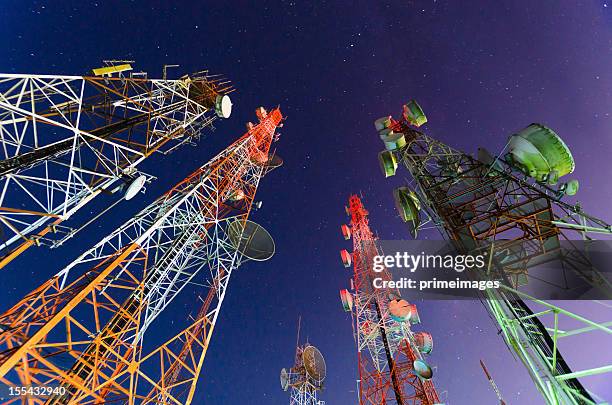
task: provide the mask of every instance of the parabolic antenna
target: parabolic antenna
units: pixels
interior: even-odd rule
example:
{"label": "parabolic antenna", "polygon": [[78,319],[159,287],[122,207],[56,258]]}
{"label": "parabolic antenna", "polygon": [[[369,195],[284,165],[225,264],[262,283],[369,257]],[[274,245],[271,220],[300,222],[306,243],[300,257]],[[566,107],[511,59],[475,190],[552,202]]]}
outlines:
{"label": "parabolic antenna", "polygon": [[394,190],[394,197],[397,209],[403,221],[408,224],[411,235],[415,238],[417,237],[418,228],[420,224],[420,220],[419,211],[421,206],[417,195],[407,187],[401,187]]}
{"label": "parabolic antenna", "polygon": [[231,114],[232,110],[232,103],[230,97],[227,95],[217,95],[215,103],[215,109],[218,116],[222,118],[229,118]]}
{"label": "parabolic antenna", "polygon": [[422,379],[427,380],[431,379],[433,375],[433,372],[431,368],[425,361],[418,359],[413,362],[413,366],[415,373],[416,374]]}
{"label": "parabolic antenna", "polygon": [[125,192],[124,196],[125,200],[130,200],[136,196],[143,188],[146,182],[147,178],[145,175],[140,175],[129,183]]}
{"label": "parabolic antenna", "polygon": [[282,391],[287,391],[289,386],[289,376],[287,370],[284,368],[283,368],[280,373],[280,380],[281,388],[284,390]]}
{"label": "parabolic antenna", "polygon": [[305,369],[308,376],[317,382],[321,382],[325,379],[326,375],[326,365],[323,356],[317,348],[313,346],[307,346],[303,351],[302,358]]}
{"label": "parabolic antenna", "polygon": [[283,165],[284,162],[282,158],[276,154],[272,154],[274,155],[269,156],[267,160],[265,161],[264,166],[264,171],[267,173]]}
{"label": "parabolic antenna", "polygon": [[249,259],[256,261],[264,261],[269,259],[275,254],[275,244],[273,239],[269,233],[260,225],[247,219],[244,224],[244,230],[241,221],[235,221],[229,224],[227,231],[230,241],[235,248],[243,255]]}

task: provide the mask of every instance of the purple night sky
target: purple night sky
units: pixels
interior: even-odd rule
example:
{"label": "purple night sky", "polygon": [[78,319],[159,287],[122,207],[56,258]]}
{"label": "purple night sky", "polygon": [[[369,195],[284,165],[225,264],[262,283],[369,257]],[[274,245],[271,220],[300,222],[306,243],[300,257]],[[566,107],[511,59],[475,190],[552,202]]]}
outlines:
{"label": "purple night sky", "polygon": [[[269,263],[249,263],[234,274],[205,364],[195,404],[288,404],[289,397],[279,386],[278,372],[293,361],[297,318],[302,315],[302,333],[325,354],[329,373],[321,398],[331,405],[355,403],[356,355],[349,315],[343,312],[337,290],[348,287],[350,274],[341,265],[338,250],[349,247],[340,234],[340,225],[348,221],[343,209],[350,193],[363,193],[372,228],[384,239],[409,238],[393,206],[392,189],[402,184],[407,173],[385,180],[379,171],[376,155],[383,148],[372,122],[381,115],[397,115],[408,98],[417,99],[430,119],[424,130],[433,137],[471,154],[480,146],[498,153],[511,133],[537,121],[555,129],[573,151],[580,188],[577,198],[587,212],[612,222],[612,89],[612,4],[604,1],[424,2],[257,2],[73,1],[61,2],[4,0],[0,14],[1,72],[83,74],[105,59],[132,59],[151,77],[160,76],[162,64],[180,64],[175,76],[205,68],[226,74],[237,86],[234,115],[196,148],[186,148],[169,157],[148,161],[143,169],[160,177],[145,195],[130,201],[78,240],[54,251],[32,250],[0,273],[2,311],[107,233],[244,132],[244,123],[255,119],[255,107],[280,105],[287,119],[277,148],[286,165],[262,180],[259,196],[264,206],[251,218],[267,227],[277,242],[277,253]],[[447,404],[493,403],[496,399],[478,363],[483,358],[508,404],[539,404],[544,403],[520,362],[512,357],[480,302],[417,302],[424,330],[431,332],[435,341],[430,363],[437,366],[435,383]],[[560,346],[573,370],[612,363],[612,347],[604,345],[603,336],[594,333]],[[573,302],[566,306],[600,322],[612,320],[612,307],[592,302]],[[582,379],[583,384],[608,401],[612,400],[612,380],[605,375]],[[161,325],[194,310],[194,296],[186,294],[176,300],[174,310],[158,319]]]}

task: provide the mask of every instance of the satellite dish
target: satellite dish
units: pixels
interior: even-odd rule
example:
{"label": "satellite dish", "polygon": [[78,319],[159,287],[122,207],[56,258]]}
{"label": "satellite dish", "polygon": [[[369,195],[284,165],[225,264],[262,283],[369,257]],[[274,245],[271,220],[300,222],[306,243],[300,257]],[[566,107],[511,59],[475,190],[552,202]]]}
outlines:
{"label": "satellite dish", "polygon": [[231,114],[232,110],[232,103],[230,97],[227,95],[217,95],[215,103],[215,108],[217,115],[221,118],[229,118]]}
{"label": "satellite dish", "polygon": [[308,376],[317,382],[320,383],[325,379],[326,375],[326,365],[323,356],[317,348],[313,346],[307,346],[303,351],[302,358],[305,369]]}
{"label": "satellite dish", "polygon": [[237,220],[228,225],[227,233],[232,244],[241,254],[249,259],[256,261],[265,261],[271,258],[275,252],[275,244],[273,239],[269,233],[260,225],[252,221],[246,220],[243,227],[241,221]]}
{"label": "satellite dish", "polygon": [[284,368],[283,368],[280,373],[280,380],[281,388],[284,390],[282,391],[287,391],[289,386],[289,376],[287,370]]}
{"label": "satellite dish", "polygon": [[146,183],[147,177],[144,175],[140,175],[129,183],[125,192],[124,196],[125,200],[130,200],[136,196],[143,188]]}
{"label": "satellite dish", "polygon": [[433,376],[433,372],[431,368],[425,361],[418,359],[413,362],[413,367],[416,374],[422,379],[426,380],[430,380]]}
{"label": "satellite dish", "polygon": [[282,158],[276,154],[270,155],[264,164],[264,169],[266,173],[267,173],[283,165],[284,162]]}

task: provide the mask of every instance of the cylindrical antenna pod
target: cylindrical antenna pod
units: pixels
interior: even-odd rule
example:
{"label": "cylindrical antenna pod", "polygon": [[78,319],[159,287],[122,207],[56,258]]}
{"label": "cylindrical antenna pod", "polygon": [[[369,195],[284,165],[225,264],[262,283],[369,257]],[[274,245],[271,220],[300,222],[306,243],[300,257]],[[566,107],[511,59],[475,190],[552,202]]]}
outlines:
{"label": "cylindrical antenna pod", "polygon": [[419,359],[418,359],[414,361],[413,366],[415,372],[421,379],[426,380],[430,380],[433,376],[433,371],[429,365],[424,361]]}
{"label": "cylindrical antenna pod", "polygon": [[415,342],[418,348],[421,353],[428,354],[432,352],[433,346],[433,339],[431,334],[427,332],[418,332],[414,334]]}
{"label": "cylindrical antenna pod", "polygon": [[347,268],[351,266],[352,262],[352,257],[350,253],[346,250],[344,249],[340,251],[341,258],[344,266],[345,267]]}
{"label": "cylindrical antenna pod", "polygon": [[342,234],[345,240],[349,240],[351,237],[351,231],[349,226],[345,224],[344,223],[341,227]]}
{"label": "cylindrical antenna pod", "polygon": [[353,300],[352,296],[348,290],[343,288],[340,292],[341,301],[345,312],[351,312],[353,307]]}
{"label": "cylindrical antenna pod", "polygon": [[406,300],[402,299],[394,299],[389,302],[389,311],[391,318],[398,322],[405,322],[409,320],[411,316],[412,307]]}

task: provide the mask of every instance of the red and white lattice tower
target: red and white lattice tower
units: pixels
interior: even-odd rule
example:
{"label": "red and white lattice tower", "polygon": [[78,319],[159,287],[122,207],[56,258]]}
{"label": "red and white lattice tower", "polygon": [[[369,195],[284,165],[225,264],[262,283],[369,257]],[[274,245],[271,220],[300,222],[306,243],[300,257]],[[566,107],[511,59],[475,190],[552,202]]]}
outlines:
{"label": "red and white lattice tower", "polygon": [[432,370],[422,357],[431,351],[433,344],[431,335],[426,332],[412,332],[411,326],[420,322],[416,306],[402,299],[397,289],[378,289],[373,287],[372,281],[376,276],[386,280],[391,280],[389,271],[373,272],[373,258],[380,254],[375,237],[368,224],[368,212],[357,195],[351,195],[347,212],[351,219],[350,226],[342,225],[342,232],[345,239],[353,239],[353,254],[343,249],[341,255],[345,267],[353,267],[352,291],[344,290],[340,291],[344,309],[351,312],[354,323],[354,331],[358,352],[359,382],[359,404],[398,404],[402,405],[415,404],[424,404],[431,405],[441,403],[431,378]]}
{"label": "red and white lattice tower", "polygon": [[[194,399],[195,391],[232,272],[245,260],[267,260],[274,252],[274,242],[264,229],[248,220],[261,177],[283,162],[270,149],[277,136],[275,132],[283,118],[279,108],[268,111],[261,107],[257,109],[259,124],[248,124],[248,132],[48,280],[0,315],[0,385],[53,387],[54,391],[43,396],[33,396],[27,393],[20,399],[29,404],[89,404],[112,403],[141,404],[190,404]],[[189,284],[197,285],[199,294],[204,297],[197,315],[181,322],[186,317],[177,312],[171,324],[163,323],[158,317]]]}

